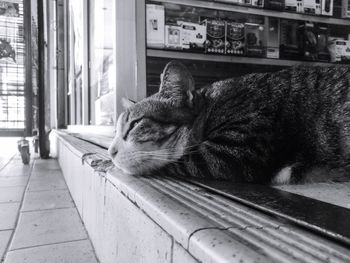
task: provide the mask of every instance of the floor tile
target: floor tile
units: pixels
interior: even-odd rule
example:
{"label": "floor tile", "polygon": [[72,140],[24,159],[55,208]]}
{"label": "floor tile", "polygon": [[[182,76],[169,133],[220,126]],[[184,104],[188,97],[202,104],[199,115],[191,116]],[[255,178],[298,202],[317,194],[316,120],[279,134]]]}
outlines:
{"label": "floor tile", "polygon": [[21,213],[20,217],[10,249],[11,250],[42,245],[84,239],[88,237],[75,207],[62,209],[48,210],[32,212]]}
{"label": "floor tile", "polygon": [[28,186],[28,191],[39,191],[50,190],[67,189],[66,183],[65,182],[63,176],[59,176],[53,175],[49,174],[51,175],[40,176],[40,178],[31,178],[31,179]]}
{"label": "floor tile", "polygon": [[50,190],[48,191],[41,191],[27,192],[24,199],[23,205],[21,211],[23,212],[28,211],[41,210],[59,208],[63,208],[74,207],[74,203],[72,199],[68,190]]}
{"label": "floor tile", "polygon": [[8,157],[0,156],[0,170],[2,170],[5,166],[6,168],[6,165],[10,162],[11,158],[12,157]]}
{"label": "floor tile", "polygon": [[15,225],[20,204],[21,203],[0,203],[0,230],[14,229]]}
{"label": "floor tile", "polygon": [[0,178],[0,188],[5,187],[25,186],[26,186],[29,177],[19,176],[15,176],[17,177],[12,176],[8,177],[3,176],[1,177]]}
{"label": "floor tile", "polygon": [[0,203],[11,202],[19,202],[23,199],[22,198],[25,188],[24,186],[19,186],[21,187],[1,187],[0,190]]}
{"label": "floor tile", "polygon": [[48,170],[59,170],[60,168],[60,167],[56,159],[45,159],[47,160],[42,159],[37,159],[33,168],[33,171]]}
{"label": "floor tile", "polygon": [[16,161],[12,160],[11,163],[10,163],[3,168],[0,172],[0,177],[3,176],[29,176],[31,169],[31,164],[25,165],[20,161]]}
{"label": "floor tile", "polygon": [[60,244],[48,245],[37,247],[18,250],[9,252],[6,258],[5,263],[97,263],[92,246],[88,240],[84,240],[82,241],[78,241]]}
{"label": "floor tile", "polygon": [[48,169],[40,169],[42,170],[38,170],[34,171],[34,169],[31,176],[32,179],[38,179],[42,177],[50,176],[55,177],[62,177],[62,173],[61,170],[56,169],[52,170]]}
{"label": "floor tile", "polygon": [[2,258],[4,254],[10,239],[12,232],[13,231],[10,230],[6,231],[0,231],[0,259]]}

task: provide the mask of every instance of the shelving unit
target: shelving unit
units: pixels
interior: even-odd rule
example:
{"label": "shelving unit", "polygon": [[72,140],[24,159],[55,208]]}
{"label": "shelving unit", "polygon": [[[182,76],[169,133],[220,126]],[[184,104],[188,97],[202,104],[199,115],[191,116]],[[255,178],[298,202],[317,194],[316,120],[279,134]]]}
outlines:
{"label": "shelving unit", "polygon": [[176,51],[156,49],[151,49],[147,48],[147,57],[161,58],[182,59],[186,60],[207,61],[213,62],[232,63],[251,64],[260,65],[283,66],[287,67],[297,65],[303,64],[307,65],[328,66],[334,63],[327,63],[307,61],[276,59],[262,58],[239,56],[235,56],[210,54],[194,53],[190,52]]}
{"label": "shelving unit", "polygon": [[[161,68],[170,60],[181,60],[194,71],[194,79],[199,83],[203,83],[211,79],[216,80],[228,77],[232,77],[252,72],[276,71],[282,68],[298,65],[323,66],[329,66],[334,64],[330,62],[312,61],[301,58],[272,58],[232,55],[234,54],[220,54],[204,53],[204,51],[197,51],[163,48],[165,49],[150,47],[146,44],[144,49],[145,51],[145,68],[147,79],[146,86],[148,96],[156,91],[159,84],[158,80],[158,76],[161,72]],[[259,17],[266,23],[268,17],[277,18],[282,20],[301,21],[310,22],[328,25],[333,35],[345,37],[350,32],[350,19],[345,19],[319,15],[306,14],[287,11],[272,10],[250,6],[239,5],[239,4],[200,0],[141,0],[146,4],[158,4],[163,5],[168,12],[167,15],[171,17],[178,12],[183,14],[186,9],[198,11],[198,16],[206,17],[213,11],[219,11],[219,18],[224,19],[232,19],[230,13],[234,17],[238,16],[238,21],[250,16],[254,20],[259,21]],[[175,7],[180,5],[179,12]],[[349,27],[348,33],[343,30]],[[199,68],[204,73],[199,73]],[[144,27],[139,30],[143,31]]]}
{"label": "shelving unit", "polygon": [[217,2],[204,1],[196,0],[155,0],[159,3],[184,5],[201,8],[212,9],[216,10],[234,12],[272,17],[288,19],[295,20],[303,20],[318,23],[333,24],[337,25],[350,26],[350,20],[348,19],[332,18],[334,17],[312,15],[299,13],[281,11],[250,7],[241,5],[229,4]]}

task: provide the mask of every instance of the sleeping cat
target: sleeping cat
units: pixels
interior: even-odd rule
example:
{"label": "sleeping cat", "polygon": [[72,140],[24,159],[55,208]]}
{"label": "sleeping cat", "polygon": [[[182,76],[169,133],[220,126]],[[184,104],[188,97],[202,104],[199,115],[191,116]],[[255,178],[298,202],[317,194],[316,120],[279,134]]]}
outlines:
{"label": "sleeping cat", "polygon": [[108,151],[115,165],[126,173],[133,174],[157,174],[218,179],[226,179],[234,182],[275,183],[296,183],[327,180],[342,181],[350,179],[350,67],[344,66],[314,67],[299,66],[286,69],[273,73],[258,73],[216,82],[211,85],[195,90],[193,77],[181,62],[172,61],[166,65],[162,75],[159,92],[136,103],[124,100],[126,110],[119,117],[117,124],[117,134]]}

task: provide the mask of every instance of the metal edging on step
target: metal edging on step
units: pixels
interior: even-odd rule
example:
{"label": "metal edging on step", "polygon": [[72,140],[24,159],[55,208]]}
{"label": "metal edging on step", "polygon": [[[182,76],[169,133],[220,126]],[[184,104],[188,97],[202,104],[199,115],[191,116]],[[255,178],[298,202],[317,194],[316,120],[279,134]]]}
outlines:
{"label": "metal edging on step", "polygon": [[310,198],[280,190],[265,185],[229,183],[225,181],[197,180],[187,180],[187,181],[204,188],[214,193],[224,196],[267,214],[279,217],[287,221],[325,236],[339,242],[348,247],[350,246],[350,210],[345,208]]}

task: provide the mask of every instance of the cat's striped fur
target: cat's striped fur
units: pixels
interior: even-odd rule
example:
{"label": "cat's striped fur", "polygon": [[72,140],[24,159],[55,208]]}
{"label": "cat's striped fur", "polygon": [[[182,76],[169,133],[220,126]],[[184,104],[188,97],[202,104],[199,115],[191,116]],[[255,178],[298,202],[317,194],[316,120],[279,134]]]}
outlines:
{"label": "cat's striped fur", "polygon": [[323,169],[327,173],[313,173],[313,180],[322,180],[329,175],[333,179],[346,179],[350,166],[350,66],[311,67],[300,66],[286,69],[275,73],[265,73],[251,74],[236,78],[216,82],[199,90],[194,90],[194,81],[187,69],[180,62],[170,62],[164,70],[159,92],[135,104],[130,105],[119,118],[117,126],[117,134],[109,150],[115,164],[126,172],[134,174],[142,174],[160,172],[165,174],[222,179],[238,181],[264,183],[270,182],[279,171],[286,177],[286,173],[292,173],[292,178],[283,181],[302,182],[307,174],[318,169]]}

